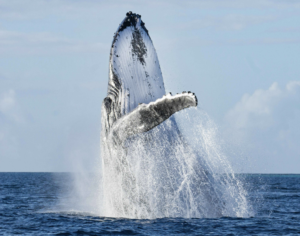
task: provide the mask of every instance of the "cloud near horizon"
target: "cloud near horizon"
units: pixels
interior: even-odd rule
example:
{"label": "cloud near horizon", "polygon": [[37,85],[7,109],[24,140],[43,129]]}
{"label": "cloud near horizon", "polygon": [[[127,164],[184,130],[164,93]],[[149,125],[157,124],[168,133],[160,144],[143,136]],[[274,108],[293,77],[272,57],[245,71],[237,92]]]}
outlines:
{"label": "cloud near horizon", "polygon": [[18,145],[18,139],[14,131],[15,127],[18,127],[24,123],[25,121],[22,115],[16,97],[16,92],[12,89],[10,89],[0,94],[0,150],[1,164],[6,166],[7,162],[13,163],[14,158],[10,158],[16,156],[18,152],[17,147]]}
{"label": "cloud near horizon", "polygon": [[0,96],[0,119],[1,123],[6,121],[18,123],[22,123],[24,120],[20,114],[16,99],[16,94],[14,90],[13,89],[9,89],[8,91],[3,92]]}
{"label": "cloud near horizon", "polygon": [[9,0],[11,1],[0,0],[0,18],[13,19],[35,19],[42,18],[46,15],[60,14],[63,13],[68,16],[74,18],[87,12],[90,12],[89,16],[93,17],[98,15],[97,12],[106,7],[121,8],[125,7],[132,8],[133,6],[139,8],[144,6],[148,9],[152,7],[155,8],[161,8],[165,9],[167,7],[185,7],[203,9],[216,9],[220,8],[241,9],[249,8],[252,9],[267,9],[271,8],[276,9],[284,9],[288,8],[299,9],[300,5],[299,1],[287,0],[254,0],[250,1],[228,0],[218,1],[220,0],[192,0],[184,1],[172,0],[160,1],[156,0],[143,2],[135,0],[124,1],[118,0],[111,2],[90,0],[82,1],[76,1],[64,0],[58,1],[36,0]]}
{"label": "cloud near horizon", "polygon": [[3,55],[16,55],[25,54],[29,55],[52,54],[80,53],[99,53],[106,50],[108,46],[101,43],[89,42],[81,40],[71,39],[46,32],[30,33],[26,33],[13,31],[1,30],[0,28],[0,53]]}
{"label": "cloud near horizon", "polygon": [[259,89],[252,94],[245,94],[242,98],[225,116],[225,121],[227,128],[227,133],[229,138],[234,143],[246,147],[248,156],[259,171],[257,172],[278,172],[274,164],[284,157],[285,161],[281,168],[280,172],[300,172],[300,168],[294,165],[296,159],[300,159],[300,148],[299,144],[300,136],[300,129],[298,124],[300,119],[300,81],[292,81],[287,83],[285,87],[281,88],[275,81],[267,90]]}

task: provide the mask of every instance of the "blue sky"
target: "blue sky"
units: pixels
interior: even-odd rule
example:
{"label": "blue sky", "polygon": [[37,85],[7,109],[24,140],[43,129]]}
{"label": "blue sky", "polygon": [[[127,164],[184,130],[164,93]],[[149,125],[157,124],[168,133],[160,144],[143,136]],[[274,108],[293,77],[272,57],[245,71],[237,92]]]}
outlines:
{"label": "blue sky", "polygon": [[205,110],[216,123],[222,136],[230,150],[227,156],[245,172],[286,173],[300,173],[300,76],[300,1],[265,0],[239,1],[234,0],[186,1],[100,1],[38,0],[6,1],[0,0],[0,171],[65,171],[72,170],[72,165],[83,165],[92,169],[100,154],[99,146],[100,132],[101,102],[106,95],[108,76],[108,64],[109,50],[113,35],[128,10],[141,14],[157,51],[167,90],[175,93],[190,90],[197,94],[201,109]]}

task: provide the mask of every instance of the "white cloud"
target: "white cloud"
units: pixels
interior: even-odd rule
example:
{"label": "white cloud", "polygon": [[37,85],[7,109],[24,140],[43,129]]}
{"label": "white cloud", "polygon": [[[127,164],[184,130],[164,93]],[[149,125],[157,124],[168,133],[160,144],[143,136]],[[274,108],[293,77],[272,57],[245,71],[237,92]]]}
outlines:
{"label": "white cloud", "polygon": [[179,28],[184,29],[190,29],[209,28],[213,28],[219,30],[241,30],[253,25],[255,25],[271,21],[278,19],[278,16],[272,15],[261,15],[263,16],[257,15],[247,15],[227,14],[229,15],[217,16],[206,16],[191,22],[179,24]]}
{"label": "white cloud", "polygon": [[[246,94],[243,97],[240,102],[237,103],[235,107],[228,112],[226,116],[227,121],[233,125],[238,129],[242,129],[247,128],[251,125],[251,127],[257,127],[265,129],[271,126],[277,125],[281,122],[284,122],[288,115],[292,115],[295,110],[300,110],[300,104],[296,106],[300,99],[300,81],[294,81],[288,83],[285,89],[281,89],[277,83],[273,83],[268,90],[264,90],[260,89],[255,91],[252,95]],[[285,111],[282,115],[281,111]]]}
{"label": "white cloud", "polygon": [[164,9],[173,7],[181,8],[183,5],[185,8],[202,9],[213,9],[217,8],[236,9],[252,8],[259,9],[268,9],[272,8],[279,9],[285,9],[290,8],[295,9],[300,8],[300,2],[292,0],[243,0],[245,1],[237,0],[190,0],[184,1],[172,0],[158,1],[160,0],[143,1],[131,0],[125,1],[121,0],[107,1],[102,1],[88,0],[84,1],[58,0],[46,1],[48,0],[12,0],[8,1],[4,0],[0,0],[0,18],[11,19],[32,19],[43,18],[49,15],[55,15],[72,18],[76,18],[83,15],[87,17],[99,17],[99,12],[103,12],[103,8],[129,8],[139,8],[143,7],[147,9],[152,8],[162,8]]}
{"label": "white cloud", "polygon": [[[91,53],[108,52],[110,41],[106,44],[100,43],[105,37],[98,35],[115,19],[122,19],[120,12],[131,10],[135,10],[142,14],[146,11],[155,11],[158,16],[159,23],[153,24],[151,30],[155,27],[162,27],[161,31],[173,27],[177,30],[206,28],[220,30],[240,30],[289,17],[293,14],[298,14],[297,9],[300,5],[297,1],[260,0],[248,1],[226,0],[197,1],[191,0],[183,2],[175,0],[160,1],[156,0],[150,1],[144,1],[130,0],[125,2],[120,0],[112,1],[101,1],[89,0],[85,1],[57,0],[50,1],[42,0],[23,1],[14,0],[6,1],[0,0],[0,19],[4,19],[8,24],[0,25],[0,55],[18,55],[22,54],[31,55],[78,53]],[[203,35],[185,40],[194,43],[206,45],[217,44],[260,44],[283,43],[299,43],[300,39],[296,36],[273,37],[254,34],[257,38],[247,39],[239,38],[215,37],[206,39]],[[266,11],[248,12],[249,8],[262,9],[277,8],[273,11]],[[173,16],[177,16],[178,22],[167,22]],[[80,27],[80,33],[74,31],[76,27]],[[196,9],[196,16],[189,13]],[[14,31],[5,29],[9,25]],[[205,11],[214,8],[216,12]],[[287,9],[287,11],[277,11],[276,9]],[[185,11],[178,11],[184,6]],[[49,21],[54,27],[49,27]],[[117,26],[113,23],[111,29]],[[84,41],[82,35],[87,35]],[[166,12],[162,9],[171,9]],[[247,12],[241,11],[247,8]],[[290,10],[296,10],[292,14]],[[41,29],[47,32],[39,32]],[[37,32],[32,32],[33,28]]]}
{"label": "white cloud", "polygon": [[[188,5],[196,7],[207,8],[256,8],[277,8],[279,9],[291,7],[297,8],[300,7],[300,3],[298,1],[290,0],[237,0],[209,0],[211,1],[205,0],[189,0],[184,2],[185,6],[186,4]],[[181,2],[179,1],[174,1],[178,3],[177,4]]]}
{"label": "white cloud", "polygon": [[50,16],[56,16],[60,18],[64,18],[75,19],[84,16],[88,18],[98,18],[101,12],[103,13],[103,8],[113,8],[138,6],[149,5],[153,5],[151,1],[144,3],[136,0],[126,1],[119,0],[115,1],[101,1],[89,0],[83,1],[61,0],[54,0],[50,1],[44,0],[12,0],[8,1],[4,0],[0,0],[0,18],[11,20],[36,19],[44,18]]}
{"label": "white cloud", "polygon": [[284,26],[286,27],[276,27],[272,29],[271,29],[267,31],[272,33],[274,32],[285,33],[299,33],[300,31],[300,27],[288,27]]}
{"label": "white cloud", "polygon": [[0,101],[0,111],[4,113],[13,106],[14,106],[15,102],[15,92],[13,90],[9,90],[9,91],[5,93],[2,95],[2,99]]}
{"label": "white cloud", "polygon": [[[5,120],[11,120],[14,122],[20,123],[23,122],[23,119],[21,115],[20,116],[20,112],[16,102],[16,98],[15,91],[11,89],[7,91],[0,95],[0,114],[3,120],[5,117]],[[2,124],[1,124],[2,126],[4,125]]]}
{"label": "white cloud", "polygon": [[76,40],[72,40],[64,37],[60,37],[54,34],[46,32],[36,33],[24,33],[9,31],[0,30],[0,52],[2,55],[5,54],[39,54],[68,53],[77,53],[94,52],[98,53],[102,50],[105,50],[110,47],[101,43],[95,43],[87,42]]}
{"label": "white cloud", "polygon": [[21,125],[25,122],[21,114],[16,98],[16,94],[14,90],[11,89],[1,94],[0,95],[0,158],[2,165],[7,164],[4,162],[11,162],[14,160],[9,158],[13,156],[18,152],[17,148],[18,144],[18,139],[13,131],[13,127]]}
{"label": "white cloud", "polygon": [[226,114],[225,121],[227,128],[227,137],[236,143],[242,144],[247,146],[248,155],[256,162],[256,169],[260,172],[300,172],[300,126],[299,122],[300,118],[300,81],[293,81],[286,84],[285,88],[281,88],[277,83],[273,83],[268,90],[258,89],[252,94],[245,94],[239,102]]}
{"label": "white cloud", "polygon": [[[99,101],[92,96],[89,100],[82,101],[83,97],[87,98],[81,94],[79,88],[74,92],[62,90],[56,91],[54,94],[48,91],[30,89],[26,91],[9,89],[0,94],[0,171],[74,171],[71,164],[81,163],[90,170],[94,167],[99,158],[100,118],[99,109],[94,109],[99,105]],[[83,94],[91,93],[89,90]],[[54,102],[55,98],[58,102]]]}

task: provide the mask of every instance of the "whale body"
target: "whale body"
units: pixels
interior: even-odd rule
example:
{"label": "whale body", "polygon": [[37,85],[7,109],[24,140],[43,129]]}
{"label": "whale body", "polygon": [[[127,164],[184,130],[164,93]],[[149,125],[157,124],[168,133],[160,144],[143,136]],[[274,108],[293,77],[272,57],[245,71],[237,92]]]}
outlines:
{"label": "whale body", "polygon": [[[166,94],[162,73],[155,48],[143,21],[140,15],[128,12],[115,33],[110,51],[109,66],[109,78],[107,95],[102,104],[102,113],[101,148],[103,164],[104,207],[107,216],[118,217],[145,218],[168,217],[201,217],[205,216],[212,217],[221,215],[222,207],[217,192],[213,186],[213,179],[204,160],[191,149],[180,131],[173,114],[187,108],[197,106],[197,99],[194,93],[186,92],[176,95]],[[183,157],[189,155],[188,160]]]}

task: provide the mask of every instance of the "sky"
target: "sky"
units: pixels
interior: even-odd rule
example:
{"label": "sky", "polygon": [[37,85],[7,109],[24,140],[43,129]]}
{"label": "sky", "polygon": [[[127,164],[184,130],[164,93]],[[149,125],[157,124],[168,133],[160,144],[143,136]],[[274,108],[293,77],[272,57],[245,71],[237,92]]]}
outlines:
{"label": "sky", "polygon": [[130,0],[126,1],[64,0],[0,0],[0,171],[71,171],[74,165],[81,165],[92,170],[100,156],[100,130],[101,104],[106,95],[108,76],[108,63],[110,47],[114,33],[128,10],[140,14],[148,29],[157,52],[164,79],[167,92],[194,91],[199,101],[199,109],[206,111],[218,127],[219,132],[226,144],[229,158],[233,163],[238,163],[238,171],[250,173],[300,173],[300,19],[300,2],[293,0],[186,0],[144,1]]}

